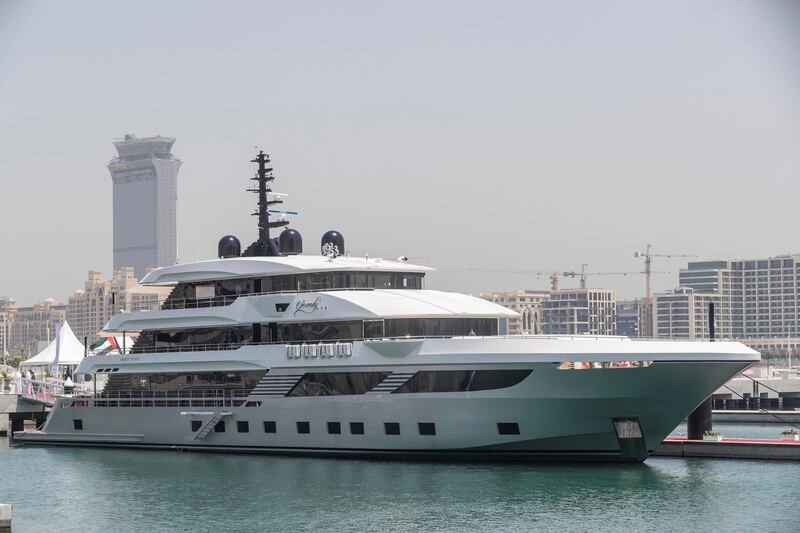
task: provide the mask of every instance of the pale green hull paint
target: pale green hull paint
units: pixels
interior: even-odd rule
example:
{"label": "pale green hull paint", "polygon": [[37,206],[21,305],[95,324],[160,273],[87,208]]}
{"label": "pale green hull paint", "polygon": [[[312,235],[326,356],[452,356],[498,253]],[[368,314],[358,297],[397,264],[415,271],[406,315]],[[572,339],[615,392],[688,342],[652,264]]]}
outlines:
{"label": "pale green hull paint", "polygon": [[[287,453],[428,454],[456,453],[466,458],[501,458],[505,455],[518,459],[594,457],[619,459],[619,445],[613,427],[613,418],[638,418],[648,450],[652,450],[708,395],[750,363],[744,362],[657,362],[647,368],[559,370],[553,363],[526,365],[534,371],[524,382],[510,388],[480,392],[423,394],[379,394],[301,398],[289,397],[261,397],[262,407],[230,409],[225,433],[210,433],[205,439],[193,441],[189,417],[185,408],[165,407],[55,408],[42,433],[17,435],[20,442],[45,443],[141,445]],[[518,422],[521,435],[497,435],[497,422]],[[418,422],[435,422],[437,436],[420,436],[417,430]],[[384,435],[383,422],[400,422],[401,436]],[[348,428],[348,421],[365,422],[365,435],[350,435]],[[312,434],[298,435],[294,426],[296,421],[310,421]],[[279,432],[266,435],[261,427],[264,420],[276,420]],[[330,421],[342,422],[341,435],[327,435],[326,425]],[[250,432],[238,433],[236,421],[248,420]],[[83,420],[83,431],[72,429],[75,417]]]}

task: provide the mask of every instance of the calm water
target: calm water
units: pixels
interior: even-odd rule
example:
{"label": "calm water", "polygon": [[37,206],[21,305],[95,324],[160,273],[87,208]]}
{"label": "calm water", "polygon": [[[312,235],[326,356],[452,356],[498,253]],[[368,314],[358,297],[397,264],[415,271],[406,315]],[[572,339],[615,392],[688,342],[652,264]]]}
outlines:
{"label": "calm water", "polygon": [[[780,462],[652,458],[643,465],[542,465],[445,464],[284,458],[257,456],[69,448],[10,448],[0,443],[0,503],[14,503],[14,532],[41,531],[381,531],[553,531],[744,531],[796,531],[800,513],[797,494],[800,463]],[[771,434],[781,431],[777,426],[766,426]]]}

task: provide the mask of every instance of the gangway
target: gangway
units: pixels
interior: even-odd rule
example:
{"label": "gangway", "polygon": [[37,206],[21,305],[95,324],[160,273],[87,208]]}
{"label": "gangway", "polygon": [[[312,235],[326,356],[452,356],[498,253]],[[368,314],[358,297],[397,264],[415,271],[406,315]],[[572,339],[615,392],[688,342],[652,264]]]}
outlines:
{"label": "gangway", "polygon": [[94,390],[86,384],[74,384],[70,385],[71,381],[65,387],[65,380],[53,378],[47,378],[44,380],[39,380],[21,377],[16,380],[16,392],[20,397],[32,402],[52,406],[58,398],[65,397],[70,397],[77,394],[84,395],[92,395]]}

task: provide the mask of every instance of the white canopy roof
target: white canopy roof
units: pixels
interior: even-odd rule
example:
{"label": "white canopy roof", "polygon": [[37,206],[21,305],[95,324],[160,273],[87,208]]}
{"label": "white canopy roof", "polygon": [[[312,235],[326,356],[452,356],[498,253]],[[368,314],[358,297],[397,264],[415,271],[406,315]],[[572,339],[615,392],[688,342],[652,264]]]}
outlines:
{"label": "white canopy roof", "polygon": [[193,281],[217,280],[246,277],[330,271],[370,271],[424,273],[434,270],[431,268],[397,261],[374,258],[341,256],[331,260],[325,256],[303,255],[275,257],[239,257],[202,261],[159,268],[149,273],[141,280],[141,284],[160,284]]}
{"label": "white canopy roof", "polygon": [[[78,365],[84,357],[84,346],[74,334],[66,320],[61,326],[60,330],[61,344],[58,365]],[[20,363],[20,367],[47,366],[51,365],[55,359],[56,355],[56,339],[53,339],[49,345],[37,355]]]}
{"label": "white canopy roof", "polygon": [[204,308],[124,313],[114,315],[104,329],[105,333],[154,329],[167,329],[234,326],[273,321],[278,323],[332,320],[354,320],[391,318],[508,318],[517,317],[518,313],[486,300],[463,294],[430,290],[393,289],[389,290],[351,290],[242,296],[230,305]]}
{"label": "white canopy roof", "polygon": [[[430,290],[400,290],[350,291],[338,291],[326,293],[299,294],[284,316],[284,321],[303,321],[308,320],[353,318],[358,319],[381,318],[449,318],[462,317],[509,318],[519,316],[516,312],[486,300],[458,293]],[[311,303],[319,298],[321,310],[308,313],[303,312],[303,303]]]}

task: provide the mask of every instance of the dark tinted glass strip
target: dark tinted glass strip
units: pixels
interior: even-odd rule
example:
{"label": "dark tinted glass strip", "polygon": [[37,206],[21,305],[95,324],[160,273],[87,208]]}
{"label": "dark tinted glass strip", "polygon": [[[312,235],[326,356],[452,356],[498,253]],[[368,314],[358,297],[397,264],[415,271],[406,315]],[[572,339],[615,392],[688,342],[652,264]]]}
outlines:
{"label": "dark tinted glass strip", "polygon": [[288,394],[288,396],[319,396],[352,395],[364,394],[384,380],[390,374],[387,372],[354,372],[350,373],[307,373]]}
{"label": "dark tinted glass strip", "polygon": [[394,393],[427,393],[460,392],[494,390],[514,386],[521,382],[531,374],[532,370],[462,370],[458,371],[419,371],[406,383],[394,391]]}

